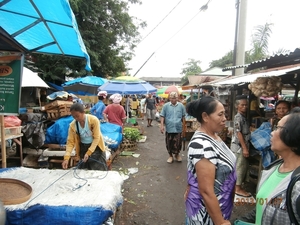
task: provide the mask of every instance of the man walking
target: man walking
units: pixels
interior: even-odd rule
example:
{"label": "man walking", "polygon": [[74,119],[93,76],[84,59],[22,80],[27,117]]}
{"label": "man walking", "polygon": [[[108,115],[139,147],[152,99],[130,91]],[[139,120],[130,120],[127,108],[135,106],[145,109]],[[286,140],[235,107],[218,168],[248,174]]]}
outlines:
{"label": "man walking", "polygon": [[148,122],[147,127],[152,127],[152,121],[155,120],[156,106],[156,102],[154,98],[153,98],[151,94],[148,94],[148,99],[147,97],[145,102],[146,108],[146,112],[147,120]]}
{"label": "man walking", "polygon": [[[171,92],[169,95],[169,102],[165,103],[160,114],[161,119],[161,123],[160,128],[161,133],[165,133],[165,140],[166,146],[169,156],[167,162],[172,164],[173,160],[173,155],[178,163],[182,161],[182,159],[180,155],[180,151],[182,147],[182,139],[181,137],[183,120],[185,119],[185,115],[186,113],[184,105],[178,101],[178,92]],[[164,130],[166,126],[166,131]]]}

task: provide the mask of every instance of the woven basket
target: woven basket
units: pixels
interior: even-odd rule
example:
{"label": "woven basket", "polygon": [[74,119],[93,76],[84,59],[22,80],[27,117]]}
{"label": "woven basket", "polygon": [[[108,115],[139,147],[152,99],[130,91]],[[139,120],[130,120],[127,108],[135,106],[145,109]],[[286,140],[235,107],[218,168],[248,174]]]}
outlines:
{"label": "woven basket", "polygon": [[124,138],[120,146],[122,152],[123,151],[132,151],[137,150],[137,143],[136,141],[132,141]]}

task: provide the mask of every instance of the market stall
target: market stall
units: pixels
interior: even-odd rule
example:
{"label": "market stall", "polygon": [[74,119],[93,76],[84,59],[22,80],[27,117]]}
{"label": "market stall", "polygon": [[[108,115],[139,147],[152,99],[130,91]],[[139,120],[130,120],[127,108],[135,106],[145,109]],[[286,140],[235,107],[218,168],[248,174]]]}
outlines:
{"label": "market stall", "polygon": [[[71,170],[53,170],[43,169],[39,170],[21,167],[10,169],[0,169],[0,183],[1,181],[0,193],[1,199],[3,199],[6,210],[6,224],[37,224],[54,224],[58,225],[71,224],[93,224],[97,225],[102,224],[112,216],[123,200],[121,192],[121,187],[123,183],[123,179],[118,172],[112,171],[94,171],[70,169]],[[4,182],[13,178],[18,183]],[[28,185],[24,186],[15,186],[22,182]],[[22,194],[24,189],[28,190],[23,197]]]}

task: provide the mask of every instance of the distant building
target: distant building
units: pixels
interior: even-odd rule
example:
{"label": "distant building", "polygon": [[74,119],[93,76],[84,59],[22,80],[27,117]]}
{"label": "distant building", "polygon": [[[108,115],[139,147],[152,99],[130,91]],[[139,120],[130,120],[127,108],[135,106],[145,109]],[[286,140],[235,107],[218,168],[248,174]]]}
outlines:
{"label": "distant building", "polygon": [[181,78],[179,77],[141,77],[140,79],[144,80],[148,82],[152,85],[156,87],[159,86],[169,86],[173,85],[177,86],[181,86]]}

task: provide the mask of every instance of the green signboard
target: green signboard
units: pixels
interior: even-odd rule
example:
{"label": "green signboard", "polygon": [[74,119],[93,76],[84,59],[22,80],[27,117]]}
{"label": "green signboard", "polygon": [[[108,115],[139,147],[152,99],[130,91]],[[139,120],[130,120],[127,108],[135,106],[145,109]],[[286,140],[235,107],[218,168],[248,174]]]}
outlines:
{"label": "green signboard", "polygon": [[20,100],[21,83],[22,65],[22,58],[20,55],[19,60],[14,60],[9,62],[3,63],[4,61],[2,57],[0,57],[0,115],[15,115],[19,114]]}

